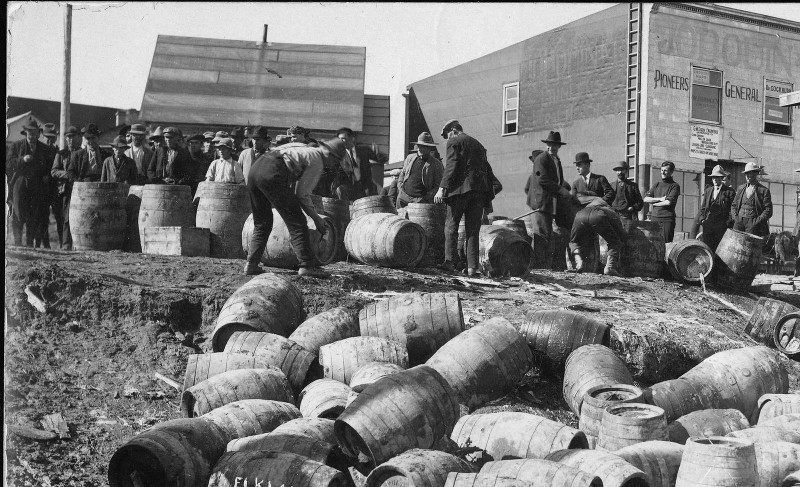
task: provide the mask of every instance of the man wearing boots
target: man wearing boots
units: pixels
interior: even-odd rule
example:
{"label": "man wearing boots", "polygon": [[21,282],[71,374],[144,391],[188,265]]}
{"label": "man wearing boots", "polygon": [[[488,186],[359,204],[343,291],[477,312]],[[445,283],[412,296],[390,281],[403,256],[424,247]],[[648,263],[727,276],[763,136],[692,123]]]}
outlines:
{"label": "man wearing boots", "polygon": [[620,252],[626,237],[620,218],[614,210],[605,203],[602,198],[590,196],[579,196],[578,198],[585,207],[578,211],[575,217],[570,236],[569,247],[575,262],[574,272],[584,272],[584,259],[597,242],[598,234],[606,240],[608,246],[607,255],[607,261],[603,274],[621,277],[620,266]]}
{"label": "man wearing boots", "polygon": [[733,223],[730,216],[730,210],[735,194],[732,188],[724,184],[725,172],[720,165],[716,165],[713,169],[710,177],[714,186],[705,188],[705,193],[702,197],[702,202],[697,220],[698,224],[702,226],[702,241],[715,252],[725,232]]}
{"label": "man wearing boots", "polygon": [[622,219],[636,221],[638,220],[638,213],[643,207],[643,199],[636,183],[628,179],[629,165],[627,161],[623,160],[613,168],[617,175],[617,179],[612,185],[612,190],[614,194],[614,198],[611,204],[612,207]]}
{"label": "man wearing boots", "polygon": [[769,236],[769,229],[768,222],[773,213],[770,190],[757,180],[762,168],[753,162],[746,163],[744,173],[748,181],[739,187],[731,205],[731,216],[734,221],[733,229],[753,234],[762,237]]}

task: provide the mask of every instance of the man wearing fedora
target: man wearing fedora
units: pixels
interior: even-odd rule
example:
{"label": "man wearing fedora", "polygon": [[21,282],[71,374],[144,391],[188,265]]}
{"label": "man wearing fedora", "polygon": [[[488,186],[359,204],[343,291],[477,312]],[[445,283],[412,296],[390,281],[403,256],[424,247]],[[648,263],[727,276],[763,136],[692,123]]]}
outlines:
{"label": "man wearing fedora", "polygon": [[70,180],[73,182],[77,181],[82,182],[98,182],[101,176],[103,160],[98,142],[100,131],[94,123],[90,123],[81,130],[83,141],[83,147],[76,152],[71,153],[67,171],[70,175]]}
{"label": "man wearing fedora", "polygon": [[623,220],[638,221],[638,213],[643,207],[643,199],[636,183],[628,179],[628,176],[630,167],[627,161],[623,160],[616,165],[613,169],[617,175],[617,179],[611,186],[614,197],[611,203],[612,207]]}
{"label": "man wearing fedora", "polygon": [[438,267],[447,271],[458,270],[464,267],[457,254],[458,230],[462,216],[465,221],[466,274],[471,276],[479,274],[478,254],[479,248],[479,232],[484,209],[494,196],[486,150],[480,142],[463,132],[463,128],[458,120],[452,119],[443,126],[441,134],[446,141],[446,161],[442,178],[437,192],[434,197],[434,204],[447,204],[447,214],[445,222],[445,261]]}
{"label": "man wearing fedora", "polygon": [[715,252],[726,230],[733,225],[730,212],[735,193],[732,188],[724,184],[726,174],[721,165],[715,165],[710,176],[713,186],[707,187],[701,199],[702,201],[696,221],[698,226],[702,224],[702,241]]}
{"label": "man wearing fedora", "polygon": [[70,126],[64,134],[65,140],[65,148],[57,152],[51,168],[51,177],[56,181],[57,189],[62,216],[62,231],[59,235],[60,248],[63,250],[72,250],[72,241],[69,223],[69,214],[70,198],[73,180],[67,169],[72,155],[81,149],[81,135],[79,129],[74,126]]}
{"label": "man wearing fedora", "polygon": [[[47,184],[46,193],[46,201],[40,207],[41,213],[39,220],[41,224],[40,233],[40,241],[44,248],[50,248],[49,228],[50,212],[52,210],[60,243],[63,235],[63,213],[58,194],[57,182],[52,176]],[[55,157],[59,149],[57,145],[58,132],[54,123],[45,123],[43,133],[45,140],[45,144],[50,150],[50,159],[47,166],[51,168]]]}
{"label": "man wearing fedora", "polygon": [[334,194],[340,199],[356,200],[362,197],[376,195],[378,191],[372,180],[370,160],[375,158],[370,148],[357,145],[357,139],[354,131],[347,127],[342,127],[337,132],[337,137],[344,142],[346,152],[340,163],[340,170],[334,181]]}
{"label": "man wearing fedora", "polygon": [[113,154],[104,160],[100,182],[109,182],[126,183],[131,185],[136,183],[138,176],[137,169],[135,163],[132,159],[125,155],[125,150],[130,147],[126,142],[124,136],[116,136],[111,145],[113,150]]}
{"label": "man wearing fedora", "polygon": [[596,196],[601,198],[610,206],[614,199],[614,193],[606,177],[601,175],[592,173],[590,165],[593,161],[586,152],[578,152],[574,163],[576,166],[579,176],[572,184],[571,193],[580,196]]}
{"label": "man wearing fedora", "polygon": [[246,184],[249,172],[254,161],[269,150],[271,138],[268,134],[268,129],[264,126],[257,126],[251,133],[252,147],[242,150],[238,159],[239,166],[241,167],[245,183]]}
{"label": "man wearing fedora", "polygon": [[757,180],[762,168],[754,162],[748,162],[745,167],[744,172],[747,182],[738,188],[731,205],[730,215],[734,222],[733,229],[753,234],[762,237],[769,236],[769,220],[773,212],[770,189]]}
{"label": "man wearing fedora", "polygon": [[150,160],[147,172],[150,184],[187,184],[190,179],[191,158],[187,149],[181,147],[182,135],[179,129],[172,127],[167,127],[163,132],[164,148],[160,150],[156,150]]}
{"label": "man wearing fedora", "polygon": [[660,223],[665,243],[672,242],[676,223],[676,214],[675,209],[680,192],[680,186],[671,178],[676,166],[670,161],[664,161],[661,165],[661,180],[651,187],[644,196],[643,201],[651,205],[651,210],[648,216],[648,220]]}
{"label": "man wearing fedora", "polygon": [[152,150],[144,144],[146,129],[143,124],[133,124],[129,130],[130,142],[130,147],[125,151],[125,155],[134,161],[137,171],[137,182],[133,184],[144,185],[147,180],[147,165],[151,159],[153,154]]}
{"label": "man wearing fedora", "polygon": [[233,138],[223,138],[217,142],[215,147],[220,153],[220,158],[214,160],[209,167],[205,177],[205,181],[211,181],[244,184],[245,180],[240,163],[232,157],[235,148]]}
{"label": "man wearing fedora", "polygon": [[42,129],[35,120],[30,119],[23,127],[26,138],[15,142],[8,148],[6,160],[6,175],[10,178],[8,184],[9,195],[7,197],[11,204],[11,220],[14,244],[18,246],[22,245],[22,233],[24,228],[26,234],[25,239],[25,246],[43,245],[41,231],[42,207],[47,201],[47,191],[51,176],[49,170],[52,159],[52,150],[45,144],[38,140]]}
{"label": "man wearing fedora", "polygon": [[432,151],[436,146],[430,133],[422,132],[414,145],[417,152],[408,155],[405,160],[398,176],[396,206],[397,210],[404,207],[411,203],[432,203],[441,181],[444,169],[442,163],[432,155]]}
{"label": "man wearing fedora", "polygon": [[534,159],[533,153],[529,158],[533,161],[532,174],[529,180],[527,196],[527,204],[534,212],[529,216],[533,229],[534,268],[550,268],[552,264],[552,226],[554,222],[567,233],[572,227],[572,207],[575,197],[570,191],[570,187],[564,178],[562,165],[558,153],[561,146],[566,145],[561,139],[560,133],[556,131],[550,131],[547,138],[541,141],[547,145],[547,150],[539,153]]}
{"label": "man wearing fedora", "polygon": [[44,136],[46,141],[45,144],[52,149],[54,149],[53,154],[58,150],[56,141],[58,137],[58,132],[55,127],[55,123],[44,123],[44,129],[42,135]]}

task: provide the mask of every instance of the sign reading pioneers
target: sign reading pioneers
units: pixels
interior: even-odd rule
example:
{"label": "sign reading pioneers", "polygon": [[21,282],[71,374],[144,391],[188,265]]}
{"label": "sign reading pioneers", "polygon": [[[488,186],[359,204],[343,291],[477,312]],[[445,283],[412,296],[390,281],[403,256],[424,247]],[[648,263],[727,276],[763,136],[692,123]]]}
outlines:
{"label": "sign reading pioneers", "polygon": [[691,132],[689,156],[694,158],[705,159],[712,158],[717,160],[719,152],[721,128],[705,125],[690,125]]}

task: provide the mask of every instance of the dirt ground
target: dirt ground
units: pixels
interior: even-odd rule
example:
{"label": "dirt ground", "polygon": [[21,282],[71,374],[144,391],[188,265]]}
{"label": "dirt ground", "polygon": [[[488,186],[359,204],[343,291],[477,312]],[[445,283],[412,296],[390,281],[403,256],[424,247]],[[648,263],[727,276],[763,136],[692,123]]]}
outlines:
{"label": "dirt ground", "polygon": [[[114,451],[139,432],[156,423],[180,417],[179,392],[153,376],[158,372],[181,383],[188,354],[210,352],[210,336],[218,311],[231,293],[251,278],[240,275],[243,260],[155,256],[117,252],[68,252],[6,247],[4,372],[6,425],[42,429],[41,420],[46,415],[60,412],[69,427],[70,438],[36,441],[7,430],[5,435],[6,473],[8,486],[107,486],[107,464]],[[408,292],[459,292],[467,328],[492,316],[502,316],[519,326],[529,310],[568,308],[586,313],[612,325],[612,346],[626,361],[640,386],[679,376],[707,356],[720,350],[755,344],[742,330],[747,318],[693,287],[658,279],[627,279],[536,270],[525,278],[502,281],[504,287],[468,286],[431,268],[412,271],[373,268],[348,262],[327,266],[334,275],[326,280],[298,277],[291,271],[273,270],[288,277],[301,288],[308,316],[338,306],[359,309],[379,293]],[[561,381],[534,367],[515,391],[479,411],[527,411],[574,425],[578,422],[561,397]],[[758,296],[747,293],[737,295],[715,292],[749,314]],[[790,375],[792,392],[800,390],[800,364],[783,359]],[[48,304],[44,314],[29,304],[24,290],[27,286]],[[779,297],[800,306],[800,296],[785,294]]]}

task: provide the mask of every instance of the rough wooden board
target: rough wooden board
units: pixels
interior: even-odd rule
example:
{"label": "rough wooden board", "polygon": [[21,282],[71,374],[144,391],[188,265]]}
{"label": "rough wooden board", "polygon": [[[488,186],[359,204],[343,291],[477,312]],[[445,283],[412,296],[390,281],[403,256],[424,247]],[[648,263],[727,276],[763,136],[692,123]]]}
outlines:
{"label": "rough wooden board", "polygon": [[55,413],[43,417],[42,422],[41,420],[42,425],[46,430],[55,432],[60,439],[70,439],[71,437],[68,426],[61,413]]}

